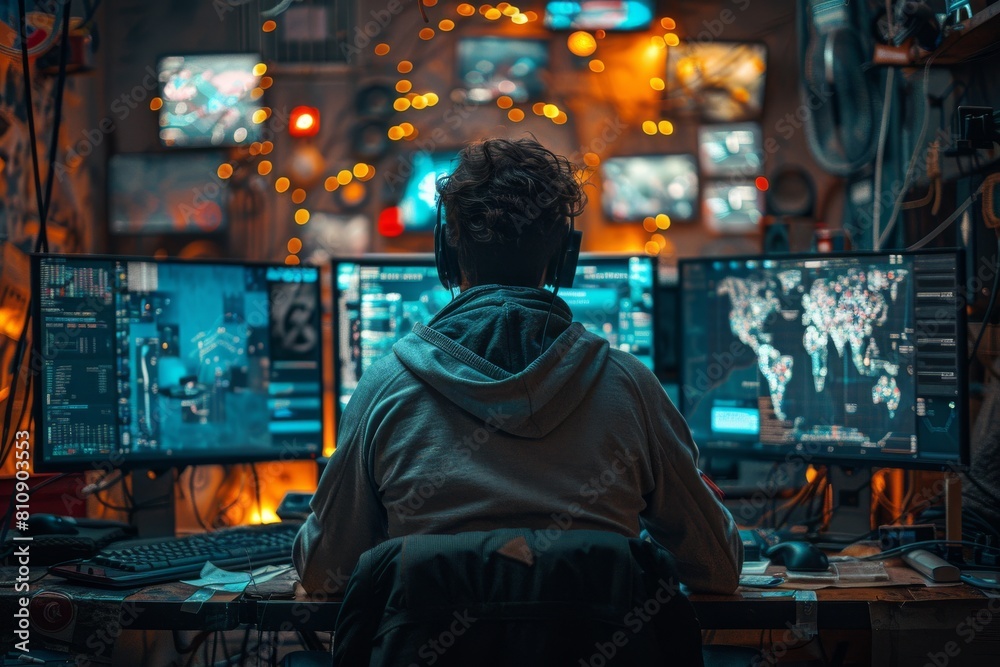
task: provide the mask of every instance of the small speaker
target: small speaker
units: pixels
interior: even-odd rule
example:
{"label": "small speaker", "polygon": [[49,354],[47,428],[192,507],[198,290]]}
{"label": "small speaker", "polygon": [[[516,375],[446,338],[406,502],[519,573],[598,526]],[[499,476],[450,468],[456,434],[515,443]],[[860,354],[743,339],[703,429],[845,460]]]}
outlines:
{"label": "small speaker", "polygon": [[805,217],[813,217],[815,212],[816,194],[815,184],[809,173],[802,167],[795,165],[785,165],[773,172],[769,180],[769,187],[766,193],[767,213],[774,216]]}

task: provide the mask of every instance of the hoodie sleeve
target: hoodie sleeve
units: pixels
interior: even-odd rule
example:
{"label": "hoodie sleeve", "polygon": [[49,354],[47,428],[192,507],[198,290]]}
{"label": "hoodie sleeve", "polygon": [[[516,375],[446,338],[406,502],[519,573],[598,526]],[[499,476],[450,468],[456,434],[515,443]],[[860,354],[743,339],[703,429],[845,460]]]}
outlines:
{"label": "hoodie sleeve", "polygon": [[681,581],[695,591],[728,594],[736,590],[743,559],[742,544],[733,517],[703,481],[697,468],[698,451],[686,423],[658,385],[656,393],[646,392],[646,396],[657,396],[647,417],[653,427],[650,436],[650,457],[655,487],[646,497],[647,506],[641,516],[643,525],[654,540],[664,546],[673,554]]}
{"label": "hoodie sleeve", "polygon": [[310,593],[341,594],[362,553],[387,539],[386,516],[368,465],[370,443],[365,442],[368,418],[381,393],[374,395],[365,389],[373,384],[369,381],[364,388],[361,383],[342,415],[338,436],[338,446],[325,469],[311,503],[311,514],[298,532],[293,549],[293,561],[304,589]]}

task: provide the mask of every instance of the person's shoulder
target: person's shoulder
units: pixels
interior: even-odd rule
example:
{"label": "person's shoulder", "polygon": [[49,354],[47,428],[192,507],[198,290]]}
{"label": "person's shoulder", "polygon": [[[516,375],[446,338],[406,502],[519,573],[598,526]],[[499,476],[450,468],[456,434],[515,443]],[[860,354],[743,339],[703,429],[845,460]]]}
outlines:
{"label": "person's shoulder", "polygon": [[628,375],[638,384],[644,387],[650,385],[654,385],[659,388],[662,388],[659,381],[651,370],[640,360],[633,354],[612,347],[609,351],[609,359],[613,365]]}

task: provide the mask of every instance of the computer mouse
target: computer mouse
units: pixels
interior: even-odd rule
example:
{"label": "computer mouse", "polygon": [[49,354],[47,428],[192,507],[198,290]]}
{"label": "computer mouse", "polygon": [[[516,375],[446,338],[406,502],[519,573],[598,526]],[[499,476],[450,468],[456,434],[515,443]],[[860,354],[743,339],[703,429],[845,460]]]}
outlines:
{"label": "computer mouse", "polygon": [[814,572],[826,572],[829,567],[829,561],[827,555],[817,547],[807,542],[797,541],[781,542],[767,549],[764,553],[773,563],[783,565],[789,570],[793,571]]}
{"label": "computer mouse", "polygon": [[31,536],[52,535],[75,535],[79,533],[76,522],[74,518],[49,514],[40,513],[30,515],[28,519],[26,534]]}

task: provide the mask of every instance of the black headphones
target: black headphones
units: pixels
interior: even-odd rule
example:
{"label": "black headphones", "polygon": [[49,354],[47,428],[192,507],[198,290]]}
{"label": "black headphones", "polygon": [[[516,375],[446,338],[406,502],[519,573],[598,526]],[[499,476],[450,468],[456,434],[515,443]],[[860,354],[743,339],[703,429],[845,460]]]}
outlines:
{"label": "black headphones", "polygon": [[[576,272],[582,241],[582,232],[575,229],[575,216],[569,216],[569,229],[560,249],[551,259],[546,270],[546,285],[552,286],[556,292],[561,287],[572,287]],[[436,266],[440,282],[446,289],[451,290],[460,286],[461,280],[457,248],[448,243],[447,232],[447,224],[442,215],[442,203],[439,195],[437,206],[437,219],[434,230],[434,249]]]}

